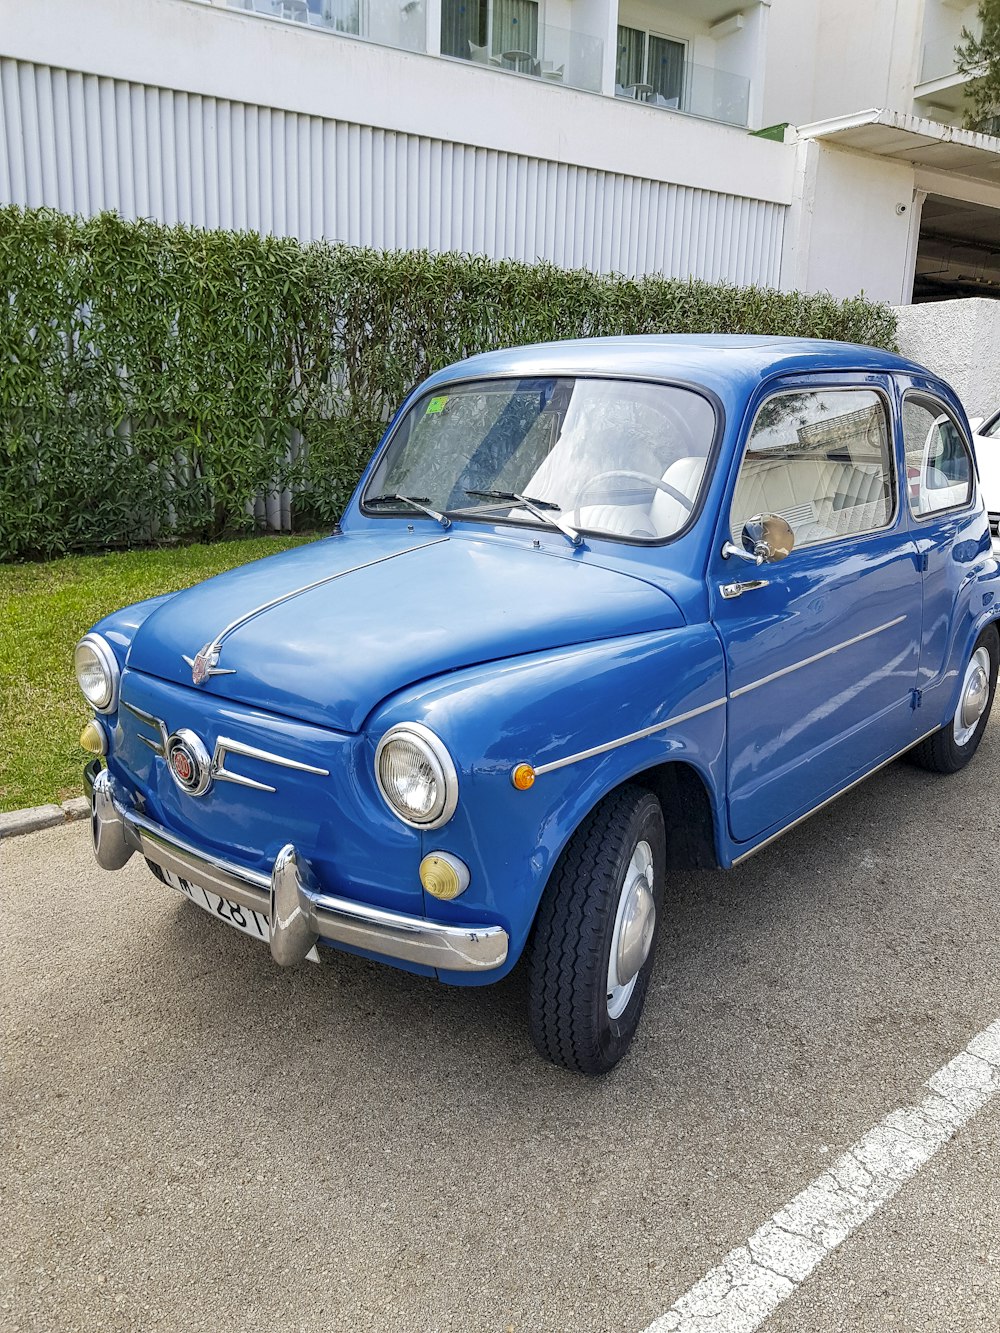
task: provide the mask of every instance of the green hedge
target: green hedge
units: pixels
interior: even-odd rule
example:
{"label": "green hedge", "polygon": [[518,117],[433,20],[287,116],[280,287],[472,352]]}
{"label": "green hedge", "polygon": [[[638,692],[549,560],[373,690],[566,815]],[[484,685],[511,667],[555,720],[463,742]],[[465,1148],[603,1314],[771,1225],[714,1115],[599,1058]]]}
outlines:
{"label": "green hedge", "polygon": [[266,492],[293,487],[295,524],[330,524],[338,515],[391,410],[417,381],[438,367],[484,349],[550,339],[623,333],[729,331],[826,337],[892,347],[896,323],[889,308],[867,302],[654,278],[635,280],[454,254],[381,253],[344,246],[125,221],[109,212],[90,219],[5,207],[0,213],[0,412],[0,559],[50,556],[68,551],[219,534],[254,527],[253,501]]}

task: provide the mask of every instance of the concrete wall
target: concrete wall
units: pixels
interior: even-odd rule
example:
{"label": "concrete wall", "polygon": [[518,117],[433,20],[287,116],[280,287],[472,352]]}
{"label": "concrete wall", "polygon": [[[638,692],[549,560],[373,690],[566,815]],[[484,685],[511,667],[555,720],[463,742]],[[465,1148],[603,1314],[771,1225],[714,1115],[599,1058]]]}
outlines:
{"label": "concrete wall", "polygon": [[815,141],[803,140],[797,144],[797,176],[795,192],[785,231],[785,254],[782,266],[782,287],[787,290],[826,291],[841,299],[862,293],[871,300],[895,303],[910,299],[908,258],[914,174],[911,164],[834,148]]}
{"label": "concrete wall", "polygon": [[1000,407],[1000,300],[972,298],[900,307],[898,342],[903,354],[921,363],[948,381],[959,395],[970,417],[990,415]]}

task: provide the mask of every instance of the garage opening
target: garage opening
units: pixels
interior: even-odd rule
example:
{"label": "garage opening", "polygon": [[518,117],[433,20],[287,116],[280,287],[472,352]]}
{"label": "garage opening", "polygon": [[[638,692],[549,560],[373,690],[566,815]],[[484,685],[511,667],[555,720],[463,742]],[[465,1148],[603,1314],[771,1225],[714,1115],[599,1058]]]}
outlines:
{"label": "garage opening", "polygon": [[913,297],[914,303],[966,297],[1000,297],[1000,209],[967,203],[937,195],[928,195],[923,204],[916,262]]}

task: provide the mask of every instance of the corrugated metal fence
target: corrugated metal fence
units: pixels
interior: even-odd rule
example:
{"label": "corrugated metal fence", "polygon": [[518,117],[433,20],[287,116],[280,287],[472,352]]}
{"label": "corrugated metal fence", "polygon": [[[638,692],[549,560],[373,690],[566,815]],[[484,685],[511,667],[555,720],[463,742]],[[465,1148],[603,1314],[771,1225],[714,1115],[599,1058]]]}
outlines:
{"label": "corrugated metal fence", "polygon": [[650,273],[771,286],[778,285],[784,205],[316,117],[0,58],[0,201],[87,214],[114,208],[124,216],[290,235],[306,240],[324,237],[365,246],[459,251],[634,275]]}

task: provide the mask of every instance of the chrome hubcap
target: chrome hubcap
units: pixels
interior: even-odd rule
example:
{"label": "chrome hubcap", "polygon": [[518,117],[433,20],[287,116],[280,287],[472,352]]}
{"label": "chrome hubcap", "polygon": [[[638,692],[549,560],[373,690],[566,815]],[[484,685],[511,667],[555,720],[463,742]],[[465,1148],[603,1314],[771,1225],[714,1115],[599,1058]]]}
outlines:
{"label": "chrome hubcap", "polygon": [[636,844],[626,873],[618,905],[610,953],[607,982],[607,1002],[609,1018],[617,1018],[625,1011],[634,989],[638,974],[650,951],[655,927],[656,912],[652,889],[654,881],[653,860],[650,845],[644,840]]}
{"label": "chrome hubcap", "polygon": [[989,654],[985,647],[979,647],[973,655],[967,667],[959,704],[954,721],[954,735],[957,745],[966,745],[971,738],[986,709],[989,698],[990,662]]}

